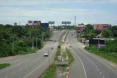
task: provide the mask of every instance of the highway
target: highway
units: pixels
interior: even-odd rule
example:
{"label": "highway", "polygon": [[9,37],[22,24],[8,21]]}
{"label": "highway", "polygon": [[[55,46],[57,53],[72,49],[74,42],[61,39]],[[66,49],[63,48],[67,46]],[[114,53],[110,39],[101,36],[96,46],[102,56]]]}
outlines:
{"label": "highway", "polygon": [[[11,57],[0,58],[0,63],[8,63],[12,64],[8,67],[1,70],[0,71],[0,78],[38,78],[43,72],[52,62],[56,53],[57,48],[58,44],[61,39],[62,35],[65,32],[63,31],[55,31],[54,30],[53,35],[51,38],[42,49],[37,51],[36,53],[24,55],[10,56]],[[78,42],[76,36],[76,32],[74,31],[70,31],[66,39],[67,44],[70,46],[70,50],[75,59],[73,63],[70,71],[69,78],[117,78],[117,66],[116,66],[110,62],[104,59],[103,58],[88,52],[82,48],[84,48],[84,45]],[[44,52],[49,52],[50,57],[45,57],[43,56]]]}
{"label": "highway", "polygon": [[70,31],[67,38],[67,42],[70,47],[70,50],[73,55],[75,59],[73,64],[72,65],[69,76],[71,77],[69,78],[117,78],[117,67],[115,65],[108,61],[103,58],[88,52],[82,48],[85,46],[77,41],[77,40],[75,31]]}
{"label": "highway", "polygon": [[[46,42],[46,44],[42,49],[37,51],[36,53],[24,55],[10,56],[11,57],[0,58],[0,63],[9,63],[12,64],[8,67],[1,70],[0,71],[0,78],[38,78],[42,73],[50,64],[53,60],[56,53],[57,48],[58,44],[59,40],[60,42],[61,37],[64,32],[65,31],[54,31],[53,34],[52,38],[50,39],[51,41]],[[43,54],[44,56],[44,52],[49,52],[49,57],[44,57]]]}

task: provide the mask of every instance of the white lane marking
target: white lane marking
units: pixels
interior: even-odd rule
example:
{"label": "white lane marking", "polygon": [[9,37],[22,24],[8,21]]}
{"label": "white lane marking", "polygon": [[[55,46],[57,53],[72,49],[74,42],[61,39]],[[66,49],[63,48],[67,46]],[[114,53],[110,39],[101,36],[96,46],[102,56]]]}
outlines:
{"label": "white lane marking", "polygon": [[[82,65],[85,75],[86,78],[87,78],[87,76],[85,68],[83,63],[80,57],[79,58],[79,54],[78,56],[74,51],[75,54],[79,59]],[[72,47],[71,49],[73,50]]]}
{"label": "white lane marking", "polygon": [[96,68],[99,73],[100,70],[96,64]]}
{"label": "white lane marking", "polygon": [[104,75],[103,78],[105,78]]}
{"label": "white lane marking", "polygon": [[[23,78],[28,78],[31,74],[37,70],[47,62],[48,62],[48,59],[43,62],[42,63],[42,64],[37,67],[33,70],[24,76]],[[55,50],[51,51],[54,52],[54,51]],[[52,57],[52,56],[53,55],[49,56]],[[49,59],[50,59],[50,58],[49,57]]]}
{"label": "white lane marking", "polygon": [[99,70],[101,69],[97,68],[98,71],[101,71]]}
{"label": "white lane marking", "polygon": [[101,70],[100,72],[99,72],[101,76],[102,74]]}
{"label": "white lane marking", "polygon": [[96,67],[97,68],[98,68],[97,64]]}
{"label": "white lane marking", "polygon": [[[109,69],[113,72],[117,72],[113,70],[114,66],[111,65],[111,62],[106,59],[103,58],[103,57],[96,55],[92,53],[87,52],[89,51],[84,50],[84,52],[88,54],[92,57],[95,58],[93,57],[97,57],[95,59],[100,63],[107,67]],[[115,73],[116,74],[117,76],[117,73]]]}
{"label": "white lane marking", "polygon": [[24,78],[28,78],[31,74],[37,70],[46,63],[46,61],[49,61],[47,60],[43,62],[43,63],[30,72],[23,77]]}
{"label": "white lane marking", "polygon": [[8,76],[5,76],[5,78],[8,78]]}
{"label": "white lane marking", "polygon": [[82,62],[80,57],[78,56],[81,63],[83,67],[85,73],[85,77],[87,78],[87,76],[85,68],[83,62]]}
{"label": "white lane marking", "polygon": [[[99,68],[96,64],[92,62],[94,64],[95,64],[97,70],[102,77],[103,78],[105,78]],[[89,54],[88,52],[87,54]]]}
{"label": "white lane marking", "polygon": [[100,70],[96,64],[96,68],[100,75],[101,76],[103,77],[101,78],[105,78]]}

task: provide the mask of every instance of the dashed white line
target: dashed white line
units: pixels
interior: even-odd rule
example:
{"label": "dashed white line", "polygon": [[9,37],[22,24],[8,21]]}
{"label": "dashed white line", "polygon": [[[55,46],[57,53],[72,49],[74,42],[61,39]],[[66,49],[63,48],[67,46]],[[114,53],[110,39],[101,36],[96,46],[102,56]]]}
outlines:
{"label": "dashed white line", "polygon": [[102,77],[103,78],[105,78],[102,73],[98,67],[97,65],[96,67],[99,73]]}
{"label": "dashed white line", "polygon": [[79,56],[78,56],[81,63],[83,67],[85,73],[85,77],[87,78],[86,70],[85,69],[84,65]]}
{"label": "dashed white line", "polygon": [[5,78],[8,78],[8,76],[5,76]]}
{"label": "dashed white line", "polygon": [[100,73],[101,76],[102,74],[102,72],[98,72]]}
{"label": "dashed white line", "polygon": [[103,78],[105,78],[104,75]]}
{"label": "dashed white line", "polygon": [[99,67],[98,69],[97,67],[97,71],[100,71]]}
{"label": "dashed white line", "polygon": [[[37,70],[46,63],[47,63],[48,59],[47,59],[43,62],[42,63],[42,64],[37,67],[32,71],[25,75],[23,78],[28,78],[31,74]],[[54,51],[55,50],[51,51],[54,52]],[[53,55],[49,56],[52,57],[52,56]],[[50,58],[49,57],[49,59],[50,59]]]}
{"label": "dashed white line", "polygon": [[45,64],[47,60],[45,61],[40,65],[37,67],[32,71],[25,75],[23,78],[27,78],[29,76],[38,69]]}
{"label": "dashed white line", "polygon": [[[85,77],[87,78],[87,76],[85,68],[83,63],[80,57],[78,56],[77,56],[79,59],[83,67],[84,73],[85,73]],[[71,49],[73,50],[72,47]],[[76,54],[75,53],[75,55],[76,55]]]}
{"label": "dashed white line", "polygon": [[97,68],[98,68],[97,64],[96,67]]}

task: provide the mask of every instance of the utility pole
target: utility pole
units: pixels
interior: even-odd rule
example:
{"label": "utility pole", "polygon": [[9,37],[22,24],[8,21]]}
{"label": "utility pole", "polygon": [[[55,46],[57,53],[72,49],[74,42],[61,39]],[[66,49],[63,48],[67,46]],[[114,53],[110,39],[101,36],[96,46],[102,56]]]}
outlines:
{"label": "utility pole", "polygon": [[38,34],[37,33],[39,32],[36,32],[36,48],[38,48]]}
{"label": "utility pole", "polygon": [[74,26],[76,26],[76,15],[74,18]]}
{"label": "utility pole", "polygon": [[14,53],[14,30],[13,32],[13,36],[12,47],[12,53]]}
{"label": "utility pole", "polygon": [[44,39],[44,35],[45,33],[43,31],[42,36],[42,42]]}
{"label": "utility pole", "polygon": [[[34,47],[34,39],[32,35],[32,50]],[[33,30],[33,25],[32,28]]]}
{"label": "utility pole", "polygon": [[13,36],[12,47],[12,53],[14,53],[14,48],[15,48],[14,44],[14,40],[15,30],[15,26],[17,26],[17,23],[14,23],[13,30]]}
{"label": "utility pole", "polygon": [[34,47],[34,41],[32,33],[33,27],[31,24],[31,29],[30,34],[32,41],[32,50]]}
{"label": "utility pole", "polygon": [[38,48],[38,38],[36,36],[36,48]]}
{"label": "utility pole", "polygon": [[30,39],[32,42],[32,50],[34,46],[33,33],[32,31],[33,29],[32,21],[28,21],[29,28],[30,32]]}
{"label": "utility pole", "polygon": [[50,65],[50,58],[49,47],[48,49],[48,57],[49,67]]}

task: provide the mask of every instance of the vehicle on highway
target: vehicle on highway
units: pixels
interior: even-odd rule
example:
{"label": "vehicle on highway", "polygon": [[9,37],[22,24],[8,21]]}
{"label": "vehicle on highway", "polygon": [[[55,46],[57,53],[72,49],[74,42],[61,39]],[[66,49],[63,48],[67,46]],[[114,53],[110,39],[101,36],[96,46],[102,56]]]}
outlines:
{"label": "vehicle on highway", "polygon": [[44,57],[48,57],[48,53],[44,53]]}

